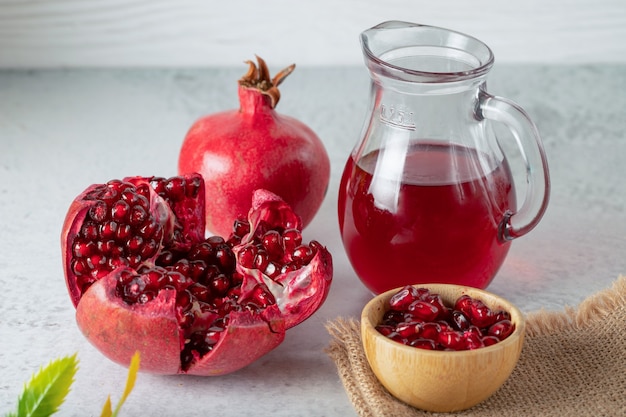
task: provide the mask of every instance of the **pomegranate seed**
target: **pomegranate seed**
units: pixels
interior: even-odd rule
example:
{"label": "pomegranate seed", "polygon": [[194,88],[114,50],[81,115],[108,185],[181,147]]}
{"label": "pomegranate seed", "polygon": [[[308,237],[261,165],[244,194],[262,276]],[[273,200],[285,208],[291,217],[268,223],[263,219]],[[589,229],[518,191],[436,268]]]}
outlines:
{"label": "pomegranate seed", "polygon": [[132,230],[130,225],[126,224],[121,224],[123,225],[118,225],[117,230],[115,234],[115,238],[119,241],[125,241],[129,239],[131,235]]}
{"label": "pomegranate seed", "polygon": [[107,265],[109,270],[113,270],[120,267],[125,266],[129,266],[128,260],[124,257],[120,256],[115,256],[108,258],[108,260]]}
{"label": "pomegranate seed", "polygon": [[132,280],[123,286],[122,293],[124,300],[128,303],[136,303],[140,295],[144,292],[146,285],[144,279],[140,276],[134,276]]}
{"label": "pomegranate seed", "polygon": [[114,203],[111,209],[111,216],[114,221],[125,223],[129,220],[131,208],[128,203],[122,200],[118,200],[118,201]]}
{"label": "pomegranate seed", "polygon": [[261,307],[266,307],[270,305],[275,304],[275,300],[274,297],[264,285],[257,285],[254,289],[251,296],[251,301],[257,305]]}
{"label": "pomegranate seed", "polygon": [[159,244],[153,239],[151,239],[146,242],[145,243],[139,252],[140,255],[145,259],[151,258],[152,256],[156,254],[159,248]]}
{"label": "pomegranate seed", "polygon": [[205,336],[204,341],[207,345],[211,347],[219,342],[221,335],[224,330],[223,328],[217,327],[212,327],[207,331]]}
{"label": "pomegranate seed", "polygon": [[194,260],[189,262],[189,277],[194,281],[199,282],[204,275],[205,277],[207,267],[205,262],[201,260]]}
{"label": "pomegranate seed", "polygon": [[390,298],[389,305],[391,309],[399,311],[405,310],[411,303],[418,299],[418,293],[416,288],[412,286],[405,286]]}
{"label": "pomegranate seed", "polygon": [[254,260],[254,268],[259,270],[264,271],[269,263],[269,258],[268,253],[264,250],[258,250]]}
{"label": "pomegranate seed", "polygon": [[474,334],[482,338],[484,335],[480,328],[474,325],[470,325],[464,332],[469,334],[470,333]]}
{"label": "pomegranate seed", "polygon": [[439,333],[437,341],[441,345],[446,349],[457,350],[465,350],[465,344],[463,338],[459,332],[452,330],[444,330]]}
{"label": "pomegranate seed", "polygon": [[144,223],[148,218],[148,213],[145,208],[139,205],[135,205],[130,209],[129,219],[129,223],[134,226],[138,226]]}
{"label": "pomegranate seed", "polygon": [[462,312],[458,310],[454,310],[451,314],[451,318],[453,327],[457,330],[467,330],[470,326],[470,322],[466,315]]}
{"label": "pomegranate seed", "polygon": [[179,325],[182,329],[186,329],[191,328],[195,319],[195,316],[191,310],[186,310],[188,311],[181,311],[178,315],[178,319]]}
{"label": "pomegranate seed", "polygon": [[310,247],[314,254],[315,254],[325,248],[321,243],[315,240],[312,240],[309,244]]}
{"label": "pomegranate seed", "polygon": [[500,340],[502,340],[509,336],[513,332],[514,328],[513,323],[509,320],[505,319],[491,325],[487,331],[487,335],[496,337]]}
{"label": "pomegranate seed", "polygon": [[271,260],[278,260],[282,258],[284,253],[283,244],[282,238],[279,232],[275,230],[268,230],[263,236],[262,240],[262,244]]}
{"label": "pomegranate seed", "polygon": [[184,178],[180,177],[174,177],[166,180],[165,185],[165,190],[168,198],[173,199],[171,200],[177,201],[182,200],[185,196],[186,186]]}
{"label": "pomegranate seed", "polygon": [[415,300],[405,309],[415,317],[421,320],[426,321],[432,321],[436,319],[440,312],[440,310],[434,305],[422,300]]}
{"label": "pomegranate seed", "polygon": [[142,304],[148,303],[149,302],[153,300],[156,296],[156,294],[152,291],[147,291],[142,293],[141,293],[137,299],[137,303]]}
{"label": "pomegranate seed", "polygon": [[475,300],[471,307],[471,311],[470,320],[473,324],[481,328],[488,327],[495,322],[495,316],[490,308],[485,305],[479,300]]}
{"label": "pomegranate seed", "polygon": [[206,242],[210,244],[211,246],[216,247],[219,245],[226,243],[223,237],[214,235],[206,239]]}
{"label": "pomegranate seed", "polygon": [[148,185],[146,184],[141,184],[137,186],[135,190],[138,195],[144,197],[148,202],[149,200],[150,194],[150,190]]}
{"label": "pomegranate seed", "polygon": [[404,338],[394,331],[388,335],[386,336],[390,339],[396,342],[404,344],[408,344],[408,340]]}
{"label": "pomegranate seed", "polygon": [[98,232],[99,228],[97,224],[92,222],[87,222],[82,226],[81,230],[80,235],[84,238],[89,241],[94,240],[98,238]]}
{"label": "pomegranate seed", "polygon": [[102,222],[108,218],[108,208],[107,204],[103,201],[96,201],[96,203],[90,208],[88,212],[91,219],[98,223]]}
{"label": "pomegranate seed", "polygon": [[445,321],[440,320],[435,323],[439,325],[440,331],[443,331],[454,330],[452,326],[447,322]]}
{"label": "pomegranate seed", "polygon": [[438,340],[439,334],[442,330],[440,325],[437,323],[430,323],[423,323],[420,327],[419,335],[421,339],[422,338],[431,340],[435,341]]}
{"label": "pomegranate seed", "polygon": [[132,253],[138,254],[140,250],[141,250],[144,243],[144,239],[140,236],[136,235],[138,236],[131,236],[131,237],[126,243],[128,250]]}
{"label": "pomegranate seed", "polygon": [[209,286],[213,293],[219,295],[223,295],[229,290],[231,283],[228,277],[224,274],[219,274],[213,278],[210,282]]}
{"label": "pomegranate seed", "polygon": [[250,268],[248,269],[254,268],[256,255],[257,253],[257,247],[251,244],[248,244],[241,249],[238,254],[238,259],[241,266],[245,268]]}
{"label": "pomegranate seed", "polygon": [[203,285],[198,283],[193,283],[188,289],[195,299],[199,301],[205,302],[209,302],[211,298],[211,291],[207,287]]}
{"label": "pomegranate seed", "polygon": [[484,347],[484,344],[481,336],[476,334],[476,333],[469,331],[467,331],[463,333],[463,338],[465,342],[465,349],[471,350],[479,348]]}
{"label": "pomegranate seed", "polygon": [[109,263],[105,258],[105,260],[99,268],[94,269],[90,271],[90,277],[94,279],[94,280],[98,280],[109,274],[110,270],[111,271],[108,267]]}
{"label": "pomegranate seed", "polygon": [[129,270],[123,270],[118,277],[118,288],[122,288],[122,287],[127,285],[134,279],[136,275],[132,272]]}
{"label": "pomegranate seed", "polygon": [[214,257],[214,248],[207,242],[203,242],[196,245],[194,245],[187,256],[187,259],[192,260],[200,260],[205,262],[210,263]]}
{"label": "pomegranate seed", "polygon": [[110,255],[111,253],[117,245],[115,241],[113,240],[109,240],[105,241],[99,241],[95,244],[97,251],[105,255]]}
{"label": "pomegranate seed", "polygon": [[263,273],[269,277],[273,279],[279,276],[281,272],[281,266],[275,262],[271,261],[270,261],[265,269]]}
{"label": "pomegranate seed", "polygon": [[440,295],[436,294],[427,294],[429,295],[424,294],[423,296],[422,294],[422,299],[426,301],[432,305],[437,309],[438,313],[438,315],[442,315],[446,314],[448,309],[446,307]]}
{"label": "pomegranate seed", "polygon": [[498,322],[504,320],[511,320],[511,316],[509,312],[507,311],[502,310],[498,310],[495,314],[495,322]]}
{"label": "pomegranate seed", "polygon": [[141,197],[137,195],[135,191],[134,187],[129,187],[125,189],[120,193],[121,200],[122,200],[129,204],[129,206],[133,206],[139,203],[139,198]]}
{"label": "pomegranate seed", "polygon": [[156,260],[156,264],[162,266],[169,266],[174,264],[174,255],[171,251],[167,250],[163,250],[159,255]]}
{"label": "pomegranate seed", "polygon": [[177,290],[177,291],[181,291],[185,289],[194,283],[185,275],[177,271],[168,271],[166,275],[169,280],[169,283],[173,285]]}
{"label": "pomegranate seed", "polygon": [[233,301],[238,300],[241,295],[241,288],[239,287],[232,287],[227,291],[226,296],[231,299],[227,301]]}
{"label": "pomegranate seed", "polygon": [[143,261],[142,257],[140,255],[136,254],[128,254],[126,257],[128,261],[130,267],[135,268],[139,266]]}
{"label": "pomegranate seed", "polygon": [[204,276],[201,277],[200,282],[206,285],[207,285],[216,277],[222,273],[219,268],[219,267],[213,264],[209,264],[205,269],[205,271]]}
{"label": "pomegranate seed", "polygon": [[387,336],[393,332],[395,331],[395,327],[390,325],[378,325],[377,327],[376,325],[376,330],[385,336]]}
{"label": "pomegranate seed", "polygon": [[308,264],[311,260],[313,258],[314,254],[310,247],[304,245],[300,245],[294,249],[291,255],[293,260],[298,260],[304,264]]}
{"label": "pomegranate seed", "polygon": [[104,265],[106,265],[107,259],[106,261],[106,257],[100,254],[95,254],[87,258],[87,264],[90,269],[96,269]]}
{"label": "pomegranate seed", "polygon": [[185,182],[186,186],[185,187],[185,196],[189,198],[196,198],[198,194],[200,189],[203,185],[200,178],[198,177],[193,177],[190,179],[186,179]]}
{"label": "pomegranate seed", "polygon": [[419,323],[410,322],[408,323],[402,323],[398,324],[395,328],[395,332],[404,338],[409,338],[414,337],[420,332],[420,327]]}
{"label": "pomegranate seed", "polygon": [[191,267],[189,261],[186,259],[182,259],[178,261],[177,261],[170,270],[177,272],[185,276],[189,276]]}
{"label": "pomegranate seed", "polygon": [[110,239],[114,239],[116,236],[117,231],[118,227],[118,223],[114,221],[108,221],[110,222],[103,223],[100,228],[99,235],[101,239],[105,240]]}
{"label": "pomegranate seed", "polygon": [[233,252],[226,242],[222,239],[221,243],[215,247],[215,255],[216,261],[220,268],[224,273],[231,273],[235,271],[237,261]]}
{"label": "pomegranate seed", "polygon": [[176,300],[176,305],[182,309],[182,310],[186,310],[192,307],[192,300],[194,299],[193,294],[188,290],[186,289],[182,291],[177,293]]}
{"label": "pomegranate seed", "polygon": [[71,266],[72,270],[77,276],[81,276],[89,274],[90,270],[90,269],[87,265],[86,261],[83,259],[74,259],[72,262]]}
{"label": "pomegranate seed", "polygon": [[231,277],[232,286],[233,285],[241,285],[243,281],[243,275],[235,271]]}
{"label": "pomegranate seed", "polygon": [[145,272],[141,271],[145,275],[146,286],[151,288],[156,289],[160,288],[162,283],[162,279],[164,275],[160,269],[153,269]]}
{"label": "pomegranate seed", "polygon": [[295,229],[288,229],[283,232],[282,239],[283,239],[284,251],[288,253],[292,253],[297,247],[301,245],[302,241],[302,236],[299,230]]}
{"label": "pomegranate seed", "polygon": [[472,303],[472,298],[468,295],[465,294],[458,298],[456,302],[455,301],[454,309],[462,312],[467,316],[469,316],[470,312],[470,306]]}
{"label": "pomegranate seed", "polygon": [[248,221],[241,219],[236,219],[233,225],[233,234],[240,237],[240,238],[243,237],[249,233],[250,233],[250,225]]}
{"label": "pomegranate seed", "polygon": [[99,198],[108,203],[113,201],[117,199],[119,194],[119,187],[122,183],[118,180],[108,182],[106,187],[103,188],[101,194],[100,192]]}
{"label": "pomegranate seed", "polygon": [[486,346],[490,346],[495,344],[499,342],[500,341],[497,337],[493,336],[486,336],[482,338],[483,345]]}
{"label": "pomegranate seed", "polygon": [[400,312],[392,310],[389,310],[384,313],[383,320],[383,324],[393,325],[394,326],[404,321],[404,315]]}
{"label": "pomegranate seed", "polygon": [[229,238],[226,243],[232,248],[241,244],[242,238],[233,234],[229,237]]}
{"label": "pomegranate seed", "polygon": [[92,241],[82,241],[77,239],[74,243],[73,252],[75,256],[80,258],[84,257],[88,257],[95,253],[96,249],[96,244]]}
{"label": "pomegranate seed", "polygon": [[156,235],[160,228],[160,225],[153,219],[148,222],[144,223],[140,229],[138,231],[138,235],[142,237],[152,237]]}
{"label": "pomegranate seed", "polygon": [[410,346],[422,349],[432,350],[436,350],[436,345],[434,341],[430,339],[417,338],[409,342],[409,346]]}

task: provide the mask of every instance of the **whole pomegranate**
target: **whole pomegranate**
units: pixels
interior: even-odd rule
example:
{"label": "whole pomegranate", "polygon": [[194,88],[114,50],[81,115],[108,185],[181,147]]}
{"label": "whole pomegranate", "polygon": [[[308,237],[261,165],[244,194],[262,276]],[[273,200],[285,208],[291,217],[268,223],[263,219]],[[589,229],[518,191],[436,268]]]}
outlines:
{"label": "whole pomegranate", "polygon": [[281,97],[277,86],[295,69],[294,64],[277,73],[271,80],[266,62],[257,56],[258,65],[248,60],[249,70],[239,81],[238,89],[240,108],[202,117],[193,124],[183,142],[179,157],[178,168],[179,174],[198,172],[204,177],[206,190],[206,226],[209,231],[222,235],[228,234],[232,225],[231,220],[247,213],[252,192],[257,189],[266,189],[280,196],[302,219],[303,227],[309,224],[318,210],[325,196],[330,177],[330,163],[328,155],[320,139],[311,129],[297,119],[277,113],[274,109]]}
{"label": "whole pomegranate", "polygon": [[205,238],[204,183],[199,173],[166,179],[157,177],[133,177],[90,186],[73,201],[66,216],[61,238],[66,283],[75,308],[78,326],[91,343],[112,361],[128,366],[134,351],[140,351],[143,371],[164,374],[220,375],[235,371],[251,363],[277,346],[284,339],[285,331],[306,319],[322,305],[328,293],[332,278],[332,257],[319,242],[302,243],[301,220],[286,203],[277,196],[264,190],[256,190],[248,217],[234,220],[232,232],[228,239],[217,236]]}

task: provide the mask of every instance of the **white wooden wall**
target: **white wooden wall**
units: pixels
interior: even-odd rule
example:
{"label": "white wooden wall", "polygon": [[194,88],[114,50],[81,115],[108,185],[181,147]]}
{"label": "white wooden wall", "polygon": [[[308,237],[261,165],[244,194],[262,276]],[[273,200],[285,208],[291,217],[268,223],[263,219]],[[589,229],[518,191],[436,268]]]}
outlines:
{"label": "white wooden wall", "polygon": [[474,35],[492,46],[498,62],[555,62],[570,63],[593,62],[626,62],[626,0],[352,0],[58,0],[0,0],[0,68],[22,67],[205,66],[237,66],[257,53],[276,66],[294,62],[300,65],[362,65],[358,35],[361,31],[385,20],[402,20],[447,27]]}

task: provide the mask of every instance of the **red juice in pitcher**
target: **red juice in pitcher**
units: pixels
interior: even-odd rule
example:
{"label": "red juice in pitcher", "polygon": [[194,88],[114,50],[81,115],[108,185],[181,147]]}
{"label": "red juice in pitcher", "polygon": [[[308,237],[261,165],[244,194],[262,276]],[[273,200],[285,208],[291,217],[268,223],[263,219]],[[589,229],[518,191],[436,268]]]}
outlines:
{"label": "red juice in pitcher", "polygon": [[363,156],[357,165],[352,158],[347,162],[340,185],[338,211],[342,239],[349,259],[355,271],[364,284],[376,294],[405,285],[433,282],[457,284],[485,288],[491,281],[503,262],[510,246],[510,241],[500,241],[498,229],[505,215],[516,210],[516,200],[508,165],[503,161],[498,164],[491,157],[466,147],[422,142],[417,142],[409,146],[404,162],[391,157],[385,166],[384,155],[378,150]]}

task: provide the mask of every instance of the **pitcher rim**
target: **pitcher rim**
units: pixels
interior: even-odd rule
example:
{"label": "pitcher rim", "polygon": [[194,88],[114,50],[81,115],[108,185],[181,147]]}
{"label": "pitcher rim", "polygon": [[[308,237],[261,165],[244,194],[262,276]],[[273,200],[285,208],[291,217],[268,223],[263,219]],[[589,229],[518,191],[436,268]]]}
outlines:
{"label": "pitcher rim", "polygon": [[[363,51],[368,60],[382,67],[392,71],[392,76],[396,72],[418,78],[418,81],[429,82],[442,82],[459,81],[477,78],[482,76],[489,72],[493,65],[495,60],[494,54],[489,46],[479,39],[475,37],[462,32],[437,26],[409,22],[396,20],[388,20],[370,28],[362,32],[360,38]],[[370,48],[368,34],[376,30],[392,28],[391,27],[419,28],[446,33],[464,38],[474,43],[484,49],[485,55],[483,59],[470,51],[463,49],[477,59],[479,64],[469,69],[461,71],[432,71],[413,69],[398,65],[393,64],[383,59]],[[431,46],[447,46],[443,44],[439,45],[428,45]]]}

